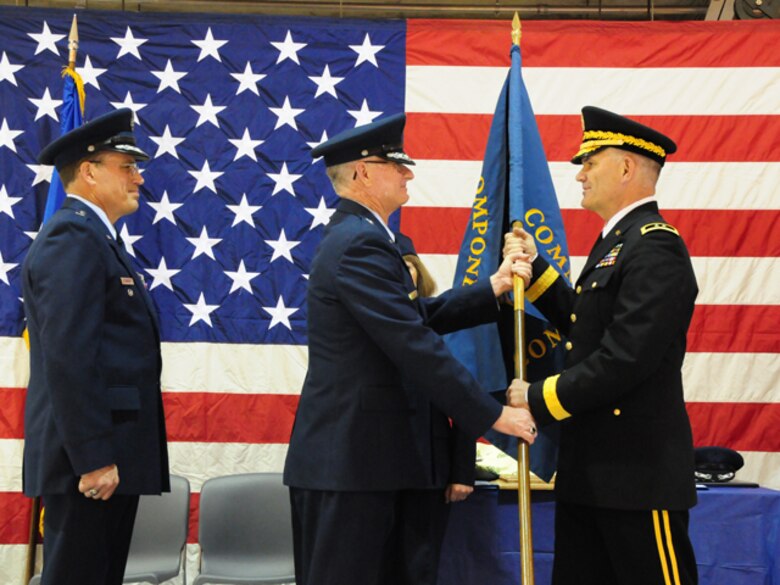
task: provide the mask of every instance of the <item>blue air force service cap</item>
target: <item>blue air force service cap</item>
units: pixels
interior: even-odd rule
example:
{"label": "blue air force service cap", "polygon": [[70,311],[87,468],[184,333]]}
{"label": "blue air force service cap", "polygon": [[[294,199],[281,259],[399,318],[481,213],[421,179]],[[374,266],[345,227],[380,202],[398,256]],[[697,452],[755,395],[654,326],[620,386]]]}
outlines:
{"label": "blue air force service cap", "polygon": [[668,155],[675,152],[677,148],[675,142],[668,137],[653,129],[628,118],[600,108],[586,105],[582,110],[583,137],[579,150],[570,161],[575,164],[581,164],[584,157],[595,153],[604,148],[611,147],[634,152],[645,156],[657,162],[663,166]]}
{"label": "blue air force service cap", "polygon": [[97,153],[107,151],[118,152],[132,156],[138,161],[147,161],[150,157],[144,151],[137,147],[133,133],[133,112],[127,108],[122,108],[98,117],[65,134],[45,147],[39,155],[37,160],[40,164],[53,165],[59,170],[70,164]]}
{"label": "blue air force service cap", "polygon": [[718,483],[725,482],[732,480],[735,476],[736,471],[743,467],[744,463],[743,457],[736,451],[724,447],[710,446],[708,447],[700,447],[695,449],[695,477],[697,481]]}
{"label": "blue air force service cap", "polygon": [[387,160],[409,165],[415,165],[414,161],[403,151],[403,132],[406,120],[405,114],[396,114],[379,120],[370,124],[357,127],[343,132],[311,150],[312,158],[324,157],[325,165],[328,167],[372,156],[376,156]]}

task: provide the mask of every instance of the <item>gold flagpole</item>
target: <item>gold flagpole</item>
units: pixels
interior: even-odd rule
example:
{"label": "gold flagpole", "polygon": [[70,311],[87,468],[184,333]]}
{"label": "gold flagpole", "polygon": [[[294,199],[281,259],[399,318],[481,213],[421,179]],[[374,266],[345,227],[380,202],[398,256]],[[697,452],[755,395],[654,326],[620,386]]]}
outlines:
{"label": "gold flagpole", "polygon": [[[529,444],[522,439],[518,439],[518,498],[519,532],[521,567],[521,585],[534,585],[533,549],[531,519],[530,465]],[[526,380],[526,351],[524,299],[524,283],[521,278],[514,276],[513,280],[514,306],[514,319],[515,341],[514,372],[515,378]],[[516,11],[512,23],[512,42],[519,47],[521,36],[521,30],[520,19]],[[512,227],[522,227],[521,222],[515,221]]]}
{"label": "gold flagpole", "polygon": [[35,569],[37,545],[37,536],[39,528],[40,514],[40,497],[34,497],[32,501],[30,520],[30,527],[28,535],[28,544],[26,570],[24,584],[28,583],[34,574]]}
{"label": "gold flagpole", "polygon": [[75,70],[76,58],[79,42],[77,27],[77,17],[74,13],[72,24],[69,35],[68,40],[69,57],[68,58],[68,67]]}

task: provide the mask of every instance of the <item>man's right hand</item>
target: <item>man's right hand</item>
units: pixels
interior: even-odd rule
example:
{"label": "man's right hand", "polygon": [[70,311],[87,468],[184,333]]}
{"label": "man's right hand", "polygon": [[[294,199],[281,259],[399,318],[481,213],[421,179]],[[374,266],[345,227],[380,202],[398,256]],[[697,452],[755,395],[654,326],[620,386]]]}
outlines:
{"label": "man's right hand", "polygon": [[78,489],[85,497],[97,500],[108,500],[113,494],[119,483],[119,479],[118,470],[116,465],[111,465],[83,474],[80,479]]}
{"label": "man's right hand", "polygon": [[497,421],[493,424],[492,428],[497,431],[520,438],[531,444],[535,441],[537,434],[536,424],[531,414],[527,409],[504,406],[501,414]]}
{"label": "man's right hand", "polygon": [[536,243],[533,236],[521,228],[515,227],[511,232],[504,235],[504,239],[503,256],[505,257],[511,254],[521,252],[527,254],[533,262],[537,253]]}

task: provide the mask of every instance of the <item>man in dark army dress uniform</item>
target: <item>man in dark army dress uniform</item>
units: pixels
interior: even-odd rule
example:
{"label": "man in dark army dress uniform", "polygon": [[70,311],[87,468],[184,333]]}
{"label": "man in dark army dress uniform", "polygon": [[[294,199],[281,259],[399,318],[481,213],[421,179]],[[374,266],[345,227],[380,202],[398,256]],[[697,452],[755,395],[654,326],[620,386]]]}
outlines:
{"label": "man in dark army dress uniform", "polygon": [[[658,176],[668,154],[675,152],[676,144],[663,134],[627,118],[592,106],[583,108],[584,135],[580,149],[571,162],[583,165],[576,178],[583,186],[582,206],[598,214],[606,223],[573,289],[539,256],[533,263],[533,278],[526,297],[566,335],[568,354],[563,372],[531,385],[515,379],[508,392],[509,404],[528,407],[540,425],[560,421],[560,451],[556,484],[556,533],[553,578],[554,585],[687,585],[697,583],[697,568],[687,532],[689,509],[696,504],[692,435],[683,397],[681,369],[686,349],[686,336],[698,290],[687,247],[675,228],[664,221],[653,197]],[[533,238],[521,230],[508,237],[505,252],[520,249],[536,254]]]}
{"label": "man in dark army dress uniform", "polygon": [[514,255],[505,259],[498,271],[482,284],[446,292],[437,298],[421,299],[387,224],[388,216],[408,200],[406,185],[413,177],[412,161],[403,151],[404,115],[397,115],[342,133],[311,151],[314,157],[323,156],[329,177],[341,199],[312,263],[307,299],[309,364],[294,424],[284,474],[291,496],[297,585],[435,585],[441,539],[440,504],[450,477],[453,440],[447,416],[472,442],[491,427],[532,442],[537,431],[528,410],[501,406],[484,392],[447,349],[439,334],[497,319],[499,310],[496,298],[511,288],[512,273],[530,278],[528,256]]}
{"label": "man in dark army dress uniform", "polygon": [[133,113],[122,108],[98,118],[60,137],[41,152],[37,162],[56,166],[68,195],[62,206],[40,230],[25,259],[22,271],[24,303],[30,339],[30,378],[26,400],[23,484],[27,496],[43,496],[45,507],[43,585],[121,585],[140,494],[158,494],[169,489],[168,455],[160,386],[161,361],[159,328],[153,303],[117,237],[114,222],[138,209],[139,187],[143,182],[135,163],[150,158],[136,145],[132,131]]}

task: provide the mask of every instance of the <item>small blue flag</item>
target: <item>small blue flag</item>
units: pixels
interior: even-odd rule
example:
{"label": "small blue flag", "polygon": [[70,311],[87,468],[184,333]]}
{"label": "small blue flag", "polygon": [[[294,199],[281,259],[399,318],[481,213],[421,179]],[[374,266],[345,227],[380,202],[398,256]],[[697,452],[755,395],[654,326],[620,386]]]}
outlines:
{"label": "small blue flag", "polygon": [[[63,92],[63,101],[60,112],[61,136],[83,124],[84,98],[83,82],[75,69],[68,67],[63,70],[64,83]],[[65,197],[64,189],[57,172],[53,172],[47,197],[44,211],[43,224],[61,207]]]}

